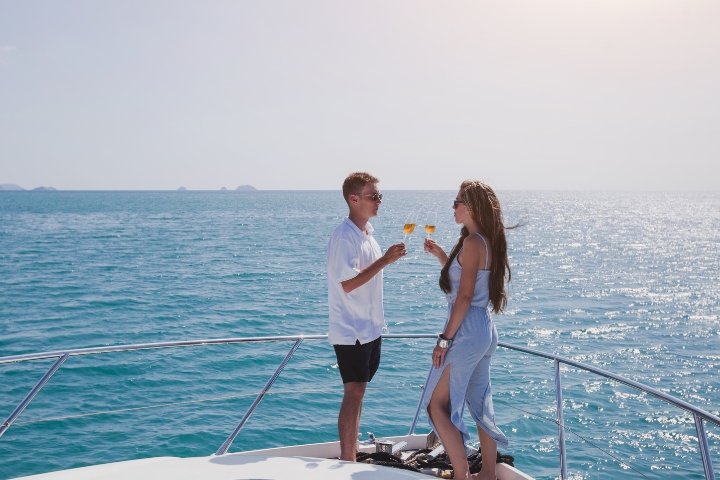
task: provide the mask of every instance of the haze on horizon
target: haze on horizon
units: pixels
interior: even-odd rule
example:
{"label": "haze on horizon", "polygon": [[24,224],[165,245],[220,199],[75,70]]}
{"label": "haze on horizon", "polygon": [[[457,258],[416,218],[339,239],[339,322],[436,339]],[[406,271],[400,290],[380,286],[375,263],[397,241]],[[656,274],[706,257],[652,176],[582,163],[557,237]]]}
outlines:
{"label": "haze on horizon", "polygon": [[58,2],[29,0],[0,2],[0,183],[87,190],[231,189],[247,183],[261,189],[337,189],[348,172],[366,169],[381,179],[381,189],[455,189],[464,178],[481,178],[498,189],[719,190],[720,179],[720,2],[708,0],[503,1],[424,1],[302,2],[76,1]]}

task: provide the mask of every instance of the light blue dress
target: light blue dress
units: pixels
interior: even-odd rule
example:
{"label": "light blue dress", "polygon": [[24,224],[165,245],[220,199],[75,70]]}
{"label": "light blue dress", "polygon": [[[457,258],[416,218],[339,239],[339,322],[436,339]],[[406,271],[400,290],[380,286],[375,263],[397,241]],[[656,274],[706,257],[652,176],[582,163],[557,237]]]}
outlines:
{"label": "light blue dress", "polygon": [[[466,443],[470,438],[469,432],[463,420],[463,412],[466,403],[474,421],[496,441],[499,448],[508,449],[508,440],[495,424],[491,392],[490,371],[491,356],[496,350],[498,338],[496,329],[488,308],[490,272],[487,268],[488,246],[484,238],[480,235],[485,243],[486,253],[486,261],[485,270],[478,270],[473,299],[466,315],[445,357],[445,364],[441,367],[432,369],[423,398],[423,405],[426,411],[435,388],[445,368],[450,368],[450,399],[451,421],[462,434]],[[447,294],[448,308],[448,318],[445,323],[446,326],[453,308],[459,288],[462,268],[456,256],[449,270],[449,276],[452,287],[451,293]],[[437,432],[428,414],[429,425]]]}

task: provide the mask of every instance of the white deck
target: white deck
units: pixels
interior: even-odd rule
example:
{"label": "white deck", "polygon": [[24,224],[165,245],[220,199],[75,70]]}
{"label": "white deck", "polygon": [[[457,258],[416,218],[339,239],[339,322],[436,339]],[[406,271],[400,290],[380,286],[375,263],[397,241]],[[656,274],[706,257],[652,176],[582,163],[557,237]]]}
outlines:
{"label": "white deck", "polygon": [[325,480],[426,479],[432,478],[419,473],[367,464],[306,457],[275,457],[248,455],[225,455],[217,457],[204,457],[186,458],[164,457],[128,461],[74,469],[22,478],[37,480],[125,480],[129,479],[138,480],[164,479],[185,480],[207,479],[220,480],[260,479],[265,480],[291,480],[310,479]]}
{"label": "white deck", "polygon": [[[339,456],[339,441],[236,453],[219,456],[185,458],[169,457],[160,457],[111,463],[37,475],[21,478],[37,480],[123,480],[130,478],[137,480],[197,480],[201,479],[226,480],[371,480],[431,479],[435,477],[415,472],[370,464],[345,462],[333,458]],[[498,480],[532,480],[532,478],[507,465],[499,464],[497,470]],[[408,449],[425,448],[426,435],[388,437],[392,441],[408,441]],[[374,445],[360,445],[361,451],[374,451]]]}

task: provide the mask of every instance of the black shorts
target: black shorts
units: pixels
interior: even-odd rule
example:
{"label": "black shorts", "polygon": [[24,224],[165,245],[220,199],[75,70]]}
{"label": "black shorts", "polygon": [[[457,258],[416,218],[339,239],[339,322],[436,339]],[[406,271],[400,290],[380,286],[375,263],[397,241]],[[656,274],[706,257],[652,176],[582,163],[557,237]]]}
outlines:
{"label": "black shorts", "polygon": [[357,340],[355,345],[334,345],[338,365],[343,382],[343,384],[351,382],[370,382],[380,365],[382,337],[380,337],[375,340],[365,344],[361,344]]}

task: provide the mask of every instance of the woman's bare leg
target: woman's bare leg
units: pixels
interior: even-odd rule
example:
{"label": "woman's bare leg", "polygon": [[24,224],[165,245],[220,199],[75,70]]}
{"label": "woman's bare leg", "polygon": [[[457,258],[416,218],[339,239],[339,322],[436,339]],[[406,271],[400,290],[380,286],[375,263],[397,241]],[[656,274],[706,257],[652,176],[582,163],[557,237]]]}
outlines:
{"label": "woman's bare leg", "polygon": [[472,476],[472,480],[496,480],[497,445],[494,439],[488,434],[478,425],[478,433],[480,442],[482,458],[482,468],[480,472]]}
{"label": "woman's bare leg", "polygon": [[469,470],[463,438],[461,433],[451,421],[450,389],[449,385],[450,371],[450,365],[447,365],[434,391],[428,406],[428,413],[441,439],[446,452],[450,458],[451,463],[454,471],[454,478],[462,480],[469,479]]}

